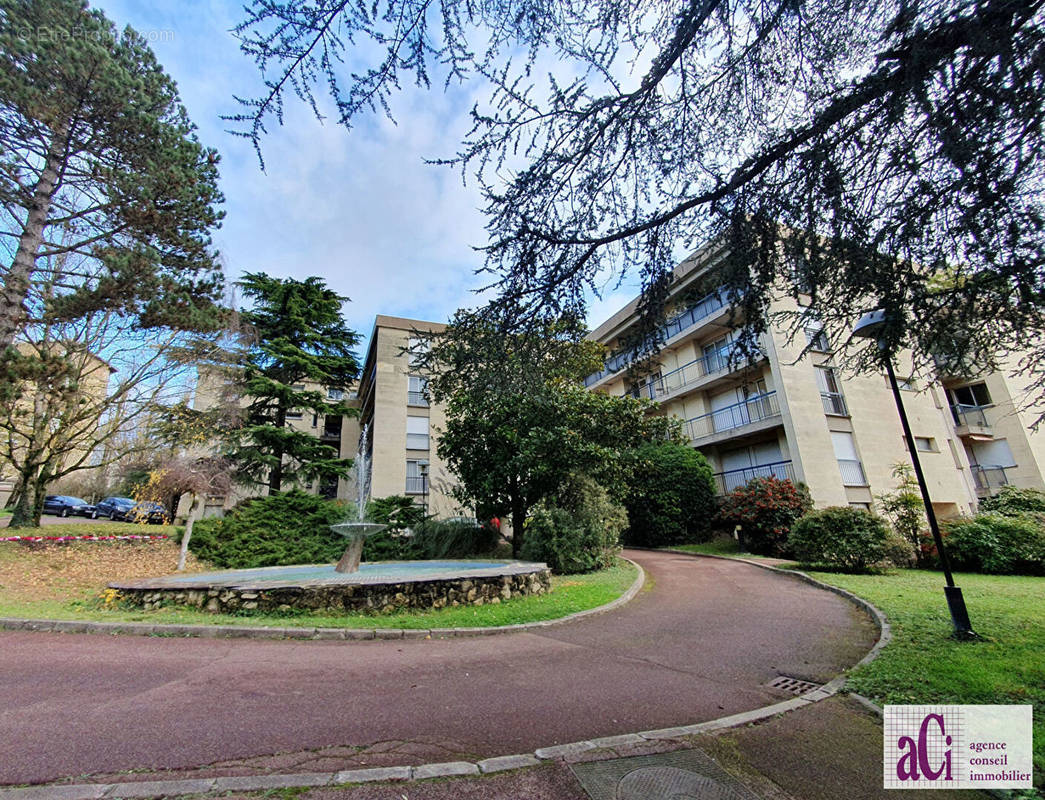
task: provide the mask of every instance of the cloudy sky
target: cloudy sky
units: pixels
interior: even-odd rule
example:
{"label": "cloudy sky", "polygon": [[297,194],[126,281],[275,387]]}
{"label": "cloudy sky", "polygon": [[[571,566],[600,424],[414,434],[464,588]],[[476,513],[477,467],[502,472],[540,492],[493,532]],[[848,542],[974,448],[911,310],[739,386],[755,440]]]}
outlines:
{"label": "cloudy sky", "polygon": [[[219,150],[227,216],[215,238],[232,280],[247,270],[282,276],[322,275],[331,287],[352,299],[344,310],[351,327],[368,337],[376,313],[443,321],[458,307],[475,305],[481,255],[472,249],[485,241],[480,197],[473,183],[463,186],[459,172],[424,164],[424,159],[451,156],[469,123],[467,115],[479,86],[458,87],[449,92],[409,90],[395,98],[396,125],[381,117],[361,118],[352,131],[317,121],[306,107],[289,99],[283,128],[272,125],[263,145],[267,171],[262,172],[250,142],[229,134],[221,115],[238,111],[233,95],[252,97],[260,93],[261,79],[251,60],[242,54],[230,30],[242,17],[242,3],[232,0],[99,0],[92,2],[121,28],[128,23],[149,39],[163,67],[176,79],[184,102],[204,144]],[[596,325],[629,299],[631,289],[624,288],[593,303],[589,321]]]}

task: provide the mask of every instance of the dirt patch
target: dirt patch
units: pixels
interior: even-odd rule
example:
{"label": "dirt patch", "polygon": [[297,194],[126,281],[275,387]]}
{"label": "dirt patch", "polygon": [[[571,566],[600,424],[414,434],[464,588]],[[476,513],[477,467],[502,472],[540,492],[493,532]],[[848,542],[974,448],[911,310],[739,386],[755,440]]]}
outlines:
{"label": "dirt patch", "polygon": [[[7,603],[80,600],[100,594],[109,582],[165,575],[176,571],[179,547],[178,539],[143,541],[93,541],[62,543],[34,543],[0,542],[0,596]],[[190,552],[187,562],[187,571],[200,571],[204,568]]]}

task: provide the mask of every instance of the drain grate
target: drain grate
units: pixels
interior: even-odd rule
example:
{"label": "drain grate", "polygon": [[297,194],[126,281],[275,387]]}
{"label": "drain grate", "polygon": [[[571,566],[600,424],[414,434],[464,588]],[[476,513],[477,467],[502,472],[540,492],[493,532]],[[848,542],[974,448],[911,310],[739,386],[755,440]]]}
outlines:
{"label": "drain grate", "polygon": [[797,696],[822,688],[823,685],[784,675],[780,675],[771,681],[768,685],[771,688],[781,690]]}
{"label": "drain grate", "polygon": [[759,800],[758,796],[701,750],[692,749],[646,756],[635,756],[596,762],[575,763],[568,765],[591,800]]}

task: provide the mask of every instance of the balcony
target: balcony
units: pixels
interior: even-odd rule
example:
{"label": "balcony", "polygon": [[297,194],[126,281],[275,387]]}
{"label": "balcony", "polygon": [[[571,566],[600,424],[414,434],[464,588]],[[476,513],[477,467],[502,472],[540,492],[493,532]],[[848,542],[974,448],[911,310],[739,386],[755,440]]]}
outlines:
{"label": "balcony", "polygon": [[983,441],[994,439],[992,427],[985,412],[991,406],[979,405],[953,404],[951,410],[956,426],[956,432],[959,437]]}
{"label": "balcony", "polygon": [[840,393],[834,392],[821,392],[822,401],[825,414],[829,415],[849,417],[849,414],[844,396]]}
{"label": "balcony", "polygon": [[847,487],[863,487],[868,485],[865,474],[862,467],[862,463],[858,460],[846,459],[838,459],[837,461],[842,479],[843,485]]}
{"label": "balcony", "polygon": [[[670,318],[659,330],[662,339],[666,341],[695,326],[727,306],[727,297],[724,289],[720,289],[703,298],[688,309]],[[616,354],[605,362],[604,369],[588,376],[584,381],[585,387],[590,387],[610,375],[620,371],[635,361],[638,355],[638,348]]]}
{"label": "balcony", "polygon": [[628,394],[634,397],[659,401],[684,389],[692,387],[713,376],[726,375],[748,366],[765,357],[765,351],[759,347],[758,355],[751,359],[746,358],[738,347],[730,345],[720,348],[671,371],[648,383],[631,390]]}
{"label": "balcony", "polygon": [[718,494],[724,494],[745,485],[754,478],[761,478],[774,477],[780,480],[795,480],[792,461],[787,460],[716,473],[714,477]]}
{"label": "balcony", "polygon": [[696,441],[722,432],[740,430],[764,421],[780,417],[780,410],[776,392],[772,391],[752,397],[746,400],[691,419],[685,423],[684,430],[691,440]]}
{"label": "balcony", "polygon": [[1016,465],[984,465],[972,464],[971,469],[973,478],[977,493],[981,497],[991,495],[1004,486],[1010,483],[1006,470],[1014,469]]}
{"label": "balcony", "polygon": [[424,392],[422,391],[408,391],[408,405],[410,406],[427,407],[429,404]]}

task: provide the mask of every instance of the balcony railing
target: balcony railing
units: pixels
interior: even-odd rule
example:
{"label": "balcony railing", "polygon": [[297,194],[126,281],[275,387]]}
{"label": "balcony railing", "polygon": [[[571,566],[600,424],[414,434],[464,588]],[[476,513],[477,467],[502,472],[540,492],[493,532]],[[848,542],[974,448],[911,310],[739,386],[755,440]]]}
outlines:
{"label": "balcony railing", "polygon": [[1005,470],[1015,468],[1015,465],[984,465],[972,464],[971,469],[975,485],[978,492],[989,493],[1010,483]]}
{"label": "balcony railing", "polygon": [[426,490],[427,478],[424,476],[407,476],[405,490],[406,494],[425,494]]}
{"label": "balcony railing", "polygon": [[978,405],[954,404],[951,407],[952,414],[956,424],[959,426],[967,426],[985,428],[991,427],[984,411],[991,406]]}
{"label": "balcony railing", "polygon": [[[740,348],[734,345],[722,347],[671,371],[645,384],[635,387],[627,393],[634,397],[658,400],[687,386],[692,385],[706,377],[718,374],[727,374],[748,365],[750,361],[744,356]],[[760,357],[765,357],[765,351],[759,348]]]}
{"label": "balcony railing", "polygon": [[688,420],[685,424],[685,430],[692,441],[716,433],[736,429],[781,415],[776,392],[772,391],[752,397],[746,400]]}
{"label": "balcony railing", "polygon": [[713,476],[715,480],[718,493],[723,494],[730,492],[737,488],[745,485],[754,478],[761,478],[774,477],[780,480],[789,480],[794,481],[794,473],[792,461],[788,460],[721,472]]}
{"label": "balcony railing", "polygon": [[860,460],[842,459],[837,459],[844,487],[849,486],[855,487],[868,485],[866,479]]}
{"label": "balcony railing", "polygon": [[821,392],[822,401],[825,414],[840,416],[849,416],[848,410],[844,396],[840,393],[832,392]]}
{"label": "balcony railing", "polygon": [[420,391],[408,391],[408,405],[413,406],[421,406],[425,407],[429,405],[424,393]]}
{"label": "balcony railing", "polygon": [[[721,288],[702,299],[686,310],[672,317],[660,329],[661,336],[665,341],[692,327],[723,308],[727,305],[727,292]],[[604,369],[588,376],[584,382],[585,386],[590,386],[609,375],[619,371],[633,362],[637,357],[638,349],[631,349],[610,357],[605,363]]]}

